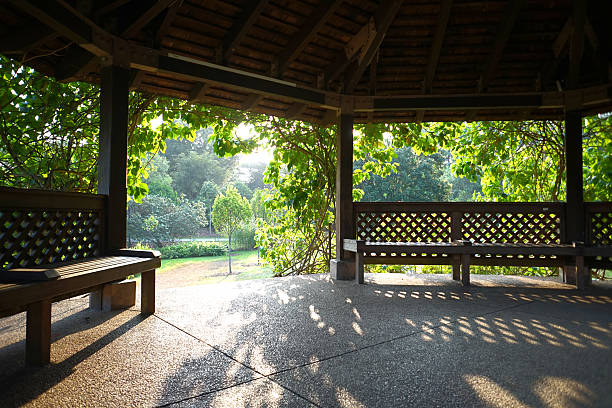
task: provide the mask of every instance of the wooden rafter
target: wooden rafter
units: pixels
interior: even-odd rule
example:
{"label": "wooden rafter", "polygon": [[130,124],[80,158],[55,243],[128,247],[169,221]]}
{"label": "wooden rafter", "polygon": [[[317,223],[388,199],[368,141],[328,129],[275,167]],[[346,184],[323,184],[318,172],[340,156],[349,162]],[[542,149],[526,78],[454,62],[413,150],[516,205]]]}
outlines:
{"label": "wooden rafter", "polygon": [[373,40],[368,43],[362,51],[358,62],[348,74],[345,84],[345,93],[352,93],[355,87],[363,75],[366,69],[370,64],[381,44],[391,24],[395,18],[404,0],[394,0],[392,1],[385,1],[380,4],[374,16],[376,32]]}
{"label": "wooden rafter", "polygon": [[307,45],[313,40],[329,18],[331,17],[344,0],[324,0],[315,10],[298,32],[287,45],[284,52],[278,56],[279,75],[282,76],[289,66],[302,52]]}
{"label": "wooden rafter", "polygon": [[222,56],[223,61],[217,61],[218,63],[222,63],[228,61],[236,49],[239,44],[246,35],[249,30],[259,17],[265,6],[268,4],[269,0],[250,0],[240,16],[238,17],[237,22],[233,24],[228,34],[223,40],[220,51],[218,54]]}

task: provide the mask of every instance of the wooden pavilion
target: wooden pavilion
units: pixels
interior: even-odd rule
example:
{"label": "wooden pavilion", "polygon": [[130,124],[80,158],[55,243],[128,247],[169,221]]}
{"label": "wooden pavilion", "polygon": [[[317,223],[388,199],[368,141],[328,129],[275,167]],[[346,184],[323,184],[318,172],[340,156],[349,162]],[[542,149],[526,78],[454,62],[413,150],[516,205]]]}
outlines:
{"label": "wooden pavilion", "polygon": [[[443,241],[458,238],[475,238],[475,234],[459,236],[453,226],[466,224],[465,217],[474,215],[474,226],[512,217],[510,229],[500,228],[498,234],[527,229],[533,240],[609,246],[612,241],[612,206],[583,202],[581,117],[612,110],[612,27],[607,20],[612,13],[612,3],[604,0],[389,0],[113,0],[5,0],[0,3],[1,52],[61,81],[82,80],[101,85],[100,194],[107,195],[107,247],[125,247],[127,92],[135,90],[326,125],[337,122],[337,259],[332,262],[332,275],[341,280],[355,277],[354,258],[343,246],[344,239],[365,237],[381,225],[421,225],[415,230],[426,231],[425,224],[436,225],[438,233],[420,232],[408,237],[414,241]],[[412,214],[411,219],[386,218],[390,207],[352,202],[352,135],[353,123],[498,120],[525,120],[530,119],[566,120],[567,203],[491,206],[468,209],[437,204],[432,209],[395,206],[396,214]],[[440,258],[425,256],[410,261],[436,263]],[[609,258],[599,258],[590,265],[610,265]],[[535,227],[531,221],[545,219]]]}

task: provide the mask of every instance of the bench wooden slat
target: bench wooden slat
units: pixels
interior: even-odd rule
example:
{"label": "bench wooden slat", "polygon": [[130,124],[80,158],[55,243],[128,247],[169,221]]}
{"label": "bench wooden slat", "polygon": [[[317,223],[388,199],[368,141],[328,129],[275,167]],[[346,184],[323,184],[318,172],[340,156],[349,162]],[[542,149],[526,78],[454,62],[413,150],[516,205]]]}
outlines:
{"label": "bench wooden slat", "polygon": [[21,305],[33,303],[46,299],[55,298],[64,294],[75,292],[125,278],[126,276],[156,269],[161,265],[161,259],[154,258],[115,257],[111,256],[73,263],[66,265],[58,265],[54,267],[60,275],[58,279],[51,281],[20,284],[0,284],[0,311],[14,309],[15,305]]}

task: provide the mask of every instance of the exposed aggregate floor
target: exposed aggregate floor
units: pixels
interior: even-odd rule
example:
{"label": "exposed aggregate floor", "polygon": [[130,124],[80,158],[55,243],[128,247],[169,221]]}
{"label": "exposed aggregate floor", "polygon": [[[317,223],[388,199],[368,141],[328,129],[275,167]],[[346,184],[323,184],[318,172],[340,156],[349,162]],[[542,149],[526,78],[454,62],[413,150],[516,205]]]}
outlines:
{"label": "exposed aggregate floor", "polygon": [[578,291],[553,279],[473,275],[473,285],[466,289],[446,275],[367,274],[365,285],[331,280],[326,275],[268,279],[158,290],[156,314],[145,318],[139,314],[139,303],[129,310],[109,312],[89,310],[87,297],[75,298],[53,304],[51,364],[39,369],[24,367],[25,313],[0,320],[0,407],[26,406],[65,407],[401,407],[612,407],[612,284],[597,282],[587,291]]}

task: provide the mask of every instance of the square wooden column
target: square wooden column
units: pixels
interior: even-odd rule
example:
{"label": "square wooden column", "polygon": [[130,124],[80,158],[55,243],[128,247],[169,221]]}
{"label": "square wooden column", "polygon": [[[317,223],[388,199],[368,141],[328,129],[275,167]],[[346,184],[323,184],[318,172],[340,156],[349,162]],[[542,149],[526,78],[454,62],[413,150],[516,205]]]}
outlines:
{"label": "square wooden column", "polygon": [[355,238],[352,192],[353,185],[352,181],[353,173],[353,125],[354,121],[352,109],[344,107],[341,112],[336,141],[337,156],[336,179],[336,259],[330,260],[330,271],[332,279],[345,280],[354,280],[356,272],[354,254],[343,250],[343,239]]}
{"label": "square wooden column", "polygon": [[102,73],[100,100],[100,127],[98,173],[98,193],[108,195],[108,199],[105,216],[105,244],[106,250],[125,248],[126,244],[127,200],[126,172],[127,168],[127,141],[129,82],[130,74],[128,69],[114,66],[104,67]]}
{"label": "square wooden column", "polygon": [[[568,243],[579,242],[584,243],[586,236],[586,218],[584,201],[583,178],[583,157],[582,134],[582,116],[580,111],[575,111],[567,110],[565,116],[565,148],[566,170],[566,188],[565,241]],[[563,273],[563,282],[571,284],[576,284],[577,275],[590,275],[586,270],[586,274],[580,273],[573,268],[564,268]],[[582,276],[579,279],[587,280],[588,276]]]}

